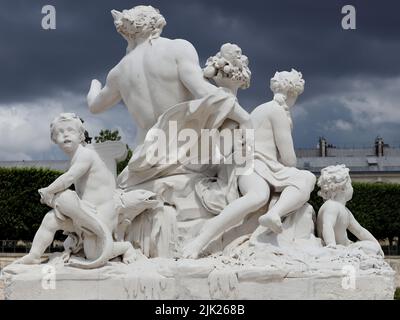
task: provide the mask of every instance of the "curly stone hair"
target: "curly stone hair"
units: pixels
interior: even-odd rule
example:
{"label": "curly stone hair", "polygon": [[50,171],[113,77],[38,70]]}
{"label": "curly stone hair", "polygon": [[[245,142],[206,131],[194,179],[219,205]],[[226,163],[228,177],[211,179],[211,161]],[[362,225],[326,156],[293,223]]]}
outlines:
{"label": "curly stone hair", "polygon": [[270,88],[274,94],[281,93],[287,93],[289,92],[294,93],[299,96],[304,90],[305,81],[302,77],[302,73],[299,72],[294,69],[293,68],[290,72],[286,71],[276,72],[274,76],[270,81]]}
{"label": "curly stone hair", "polygon": [[321,175],[318,180],[317,184],[321,191],[318,191],[318,195],[322,197],[325,200],[332,199],[338,193],[344,191],[347,183],[350,179],[349,170],[344,164],[340,165],[334,165],[326,167],[321,170]]}
{"label": "curly stone hair", "polygon": [[62,113],[54,119],[53,120],[50,125],[50,132],[51,140],[56,144],[56,140],[54,134],[58,123],[65,121],[70,121],[74,123],[75,123],[76,127],[77,128],[80,135],[80,139],[83,144],[85,143],[85,129],[82,122],[78,116],[77,116],[73,113]]}
{"label": "curly stone hair", "polygon": [[[204,73],[204,77],[211,79],[220,74],[223,77],[231,79],[242,83],[241,89],[246,89],[250,86],[251,72],[248,66],[249,62],[248,57],[242,54],[240,47],[235,44],[226,43],[221,46],[220,50],[217,54],[213,56],[208,58],[206,62],[206,66],[203,71]],[[235,52],[239,52],[239,57],[235,57]]]}
{"label": "curly stone hair", "polygon": [[164,18],[160,13],[159,10],[151,6],[146,6],[140,5],[128,10],[124,10],[120,12],[113,10],[111,12],[114,18],[114,23],[116,27],[117,31],[127,38],[134,38],[136,35],[145,33],[150,32],[151,39],[156,39],[161,35],[162,31],[166,24],[166,20]]}

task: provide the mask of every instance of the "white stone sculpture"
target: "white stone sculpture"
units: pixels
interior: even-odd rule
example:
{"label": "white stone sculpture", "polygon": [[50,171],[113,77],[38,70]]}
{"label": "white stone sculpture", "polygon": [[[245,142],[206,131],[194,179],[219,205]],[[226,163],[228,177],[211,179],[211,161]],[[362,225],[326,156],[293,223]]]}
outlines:
{"label": "white stone sculpture", "polygon": [[251,118],[256,132],[255,137],[255,172],[273,187],[274,191],[280,193],[279,199],[271,209],[259,219],[261,225],[268,227],[278,234],[281,230],[281,218],[298,209],[309,199],[310,194],[314,188],[316,178],[311,172],[304,170],[299,170],[295,167],[297,163],[291,131],[293,125],[290,112],[298,97],[304,91],[304,81],[302,78],[302,74],[292,69],[292,71],[277,72],[271,80],[270,87],[275,96],[272,101],[257,107],[251,112]]}
{"label": "white stone sculpture", "polygon": [[220,87],[224,87],[230,89],[235,96],[236,96],[238,89],[247,89],[250,85],[251,72],[248,66],[249,62],[247,56],[243,55],[240,47],[235,44],[227,43],[222,45],[219,52],[214,56],[207,59],[206,66],[203,71],[205,77],[212,80]]}
{"label": "white stone sculpture", "polygon": [[[223,143],[221,151],[224,160],[218,168],[217,177],[209,177],[201,179],[196,185],[196,193],[205,208],[216,216],[231,202],[239,197],[237,181],[238,175],[235,170],[234,155],[242,150],[242,141],[235,141],[234,134],[231,134],[232,139],[223,139]],[[209,58],[203,71],[206,78],[212,80],[217,85],[236,97],[238,89],[245,89],[250,86],[251,72],[248,65],[249,63],[247,56],[243,55],[240,47],[235,44],[227,43],[222,45],[220,51],[216,55]],[[231,119],[227,119],[220,128],[221,133],[225,130],[234,130],[239,128],[239,124]],[[239,147],[237,151],[234,147],[235,143]],[[187,251],[186,255],[191,254]]]}
{"label": "white stone sculpture", "polygon": [[[26,264],[38,264],[42,255],[53,240],[56,231],[61,230],[70,234],[64,244],[66,249],[64,259],[69,265],[88,269],[103,266],[109,259],[122,255],[124,263],[131,263],[140,255],[140,251],[135,250],[130,242],[124,241],[114,242],[112,233],[128,218],[119,219],[118,215],[121,210],[116,210],[117,198],[122,207],[123,199],[122,194],[117,192],[115,178],[104,162],[95,151],[84,146],[84,126],[78,117],[71,113],[64,113],[53,120],[50,127],[52,140],[68,155],[71,160],[70,168],[46,188],[40,188],[41,202],[53,208],[44,218],[41,225],[34,238],[30,253],[20,259],[17,263]],[[142,202],[146,203],[137,214],[152,206],[153,202],[148,199],[154,194],[136,191],[128,196],[124,195],[134,202],[134,207]],[[70,259],[71,253],[77,253],[83,248],[85,260]],[[76,192],[68,189],[74,183]]]}
{"label": "white stone sculpture", "polygon": [[138,128],[134,147],[143,142],[148,130],[156,124],[158,117],[171,107],[180,103],[203,97],[217,89],[203,78],[202,70],[199,65],[197,52],[188,41],[179,39],[173,40],[161,37],[162,30],[166,23],[159,11],[150,6],[138,6],[122,12],[111,10],[117,31],[128,41],[127,55],[108,73],[106,84],[103,88],[99,80],[93,80],[87,97],[90,112],[100,113],[115,105],[122,99],[133,118]]}
{"label": "white stone sculpture", "polygon": [[[319,210],[317,222],[318,230],[318,235],[328,247],[334,247],[337,245],[359,247],[367,253],[384,255],[379,243],[370,232],[361,226],[354,217],[350,210],[346,207],[346,203],[352,199],[353,193],[353,189],[349,173],[349,169],[344,165],[328,166],[321,170],[321,175],[318,180],[318,185],[320,188],[319,195],[324,199],[324,203]],[[353,243],[348,239],[347,229],[361,241]]]}
{"label": "white stone sculpture", "polygon": [[[259,218],[260,224],[277,233],[282,232],[282,218],[302,207],[308,200],[315,184],[315,176],[310,172],[296,169],[296,159],[291,132],[292,124],[290,114],[290,109],[295,103],[298,96],[304,89],[304,81],[301,74],[293,70],[289,72],[277,72],[271,80],[271,89],[274,94],[274,100],[259,106],[251,113],[251,118],[254,129],[255,143],[255,155],[254,172],[249,175],[238,176],[238,181],[241,197],[228,204],[218,216],[206,222],[200,233],[193,242],[186,246],[184,256],[196,258],[201,250],[214,238],[227,229],[241,222],[247,215],[260,209],[268,203],[272,192],[280,193],[279,198],[269,210]],[[235,90],[244,84],[237,81],[235,77],[231,76],[233,84],[227,84]],[[224,76],[224,84],[228,83],[229,76]],[[236,55],[235,60],[241,61]]]}
{"label": "white stone sculpture", "polygon": [[[271,80],[273,100],[258,107],[249,115],[236,100],[237,89],[246,89],[250,83],[249,61],[238,46],[230,43],[224,44],[216,55],[208,59],[204,71],[200,68],[196,51],[188,41],[167,39],[160,36],[166,23],[159,11],[150,6],[138,6],[130,10],[112,11],[115,27],[128,43],[126,54],[109,73],[104,88],[98,80],[93,80],[86,100],[92,113],[102,112],[123,100],[138,128],[133,154],[128,166],[115,181],[115,160],[122,157],[119,151],[110,155],[111,146],[81,146],[81,123],[76,120],[57,121],[53,128],[60,145],[71,157],[71,169],[47,188],[41,189],[42,199],[54,209],[45,218],[35,237],[31,253],[19,262],[2,270],[5,287],[4,296],[8,299],[392,299],[394,290],[394,272],[384,260],[378,243],[367,231],[357,224],[344,204],[350,197],[349,176],[340,172],[338,183],[326,185],[326,173],[319,180],[326,201],[321,209],[317,225],[314,210],[307,202],[315,183],[315,176],[309,172],[296,169],[296,160],[291,132],[292,123],[290,111],[305,86],[300,72],[277,72]],[[192,163],[186,153],[202,146],[202,132],[207,129],[219,132],[254,128],[254,149],[246,134],[225,144],[222,149],[212,146],[218,156],[218,163]],[[51,241],[57,228],[67,231],[66,252],[51,255],[47,265],[55,274],[56,290],[47,290],[43,285],[43,265],[24,265],[39,262],[39,258]],[[238,161],[229,162],[243,147],[252,151],[254,171],[246,175],[237,174],[240,168]],[[344,270],[354,270],[356,285],[351,290],[343,285]],[[197,137],[184,144],[178,138],[179,134],[189,128]],[[361,241],[350,244],[344,234],[348,227]],[[169,150],[156,159],[147,156],[167,146]],[[202,251],[210,255],[199,259],[186,259],[181,257],[197,258]],[[125,264],[111,258],[121,254]],[[76,193],[65,189],[74,182]],[[167,140],[153,139],[162,132]],[[341,190],[344,180],[348,188]],[[169,161],[171,155],[176,155],[173,162]],[[151,259],[140,259],[143,255]]]}
{"label": "white stone sculpture", "polygon": [[[199,138],[202,130],[220,128],[227,118],[234,121],[244,128],[248,128],[249,116],[238,104],[234,96],[208,82],[204,77],[198,61],[197,52],[188,41],[178,39],[172,40],[160,36],[166,22],[159,11],[150,6],[138,6],[121,12],[112,10],[116,30],[128,41],[127,55],[109,73],[104,88],[98,80],[93,80],[87,98],[90,111],[94,113],[102,112],[116,104],[122,99],[137,126],[137,132],[133,155],[128,165],[118,177],[118,186],[126,191],[139,188],[155,192],[158,199],[164,203],[164,210],[158,209],[146,217],[138,217],[137,221],[126,229],[125,238],[138,243],[147,256],[175,256],[179,248],[168,250],[161,249],[162,242],[175,243],[178,248],[181,242],[178,238],[190,235],[186,221],[196,220],[189,228],[196,228],[209,214],[196,199],[193,181],[209,176],[209,174],[178,159],[174,162],[167,161],[171,154],[185,155],[190,145],[177,141],[177,135],[186,129],[195,130]],[[168,145],[168,152],[157,163],[148,163],[149,150],[160,149],[166,146],[152,139],[155,131],[164,131]],[[156,237],[147,237],[148,233],[161,234],[170,237],[155,241]],[[176,125],[177,134],[170,135],[171,123]],[[184,230],[178,234],[174,231],[183,229],[179,222],[186,223]],[[192,145],[196,146],[198,142],[194,141]],[[144,235],[138,240],[138,235]]]}

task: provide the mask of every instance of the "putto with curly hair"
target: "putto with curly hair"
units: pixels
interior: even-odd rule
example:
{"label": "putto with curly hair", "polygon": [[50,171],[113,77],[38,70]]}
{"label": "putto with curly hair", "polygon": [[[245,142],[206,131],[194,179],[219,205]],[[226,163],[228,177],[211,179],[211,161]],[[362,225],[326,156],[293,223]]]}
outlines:
{"label": "putto with curly hair", "polygon": [[73,122],[75,124],[76,128],[80,135],[80,139],[82,144],[84,144],[85,138],[85,129],[82,122],[78,116],[77,116],[73,113],[62,113],[54,119],[53,120],[50,125],[50,130],[51,140],[55,143],[56,143],[55,132],[56,134],[57,125],[62,122],[69,121]]}
{"label": "putto with curly hair", "polygon": [[241,49],[238,45],[229,43],[224,43],[221,47],[219,52],[215,56],[209,57],[206,63],[206,66],[203,71],[206,78],[212,79],[218,76],[222,78],[228,78],[234,81],[241,83],[241,89],[246,89],[250,86],[251,72],[248,66],[249,62],[247,56],[243,55]]}
{"label": "putto with curly hair", "polygon": [[319,188],[320,186],[320,191],[318,191],[318,195],[322,197],[325,201],[334,198],[336,194],[345,190],[347,184],[350,179],[349,170],[346,166],[342,164],[342,165],[329,166],[321,170],[321,175],[318,180],[317,184]]}
{"label": "putto with curly hair", "polygon": [[111,11],[114,19],[114,23],[117,30],[125,39],[129,40],[133,40],[139,35],[150,35],[150,39],[155,39],[160,36],[162,31],[166,24],[166,20],[164,18],[160,13],[159,10],[151,6],[146,6],[140,5],[128,10],[124,10],[121,12],[114,10]]}
{"label": "putto with curly hair", "polygon": [[[363,250],[366,254],[379,255],[384,255],[379,243],[375,237],[357,221],[351,211],[346,207],[346,203],[352,199],[353,193],[353,188],[351,184],[351,179],[349,174],[349,170],[344,164],[327,167],[321,170],[321,174],[317,184],[321,189],[318,193],[325,201],[318,211],[317,220],[317,228],[318,236],[322,239],[326,246],[335,247],[336,245],[349,246]],[[359,241],[354,243],[348,238],[347,231],[351,232]]]}

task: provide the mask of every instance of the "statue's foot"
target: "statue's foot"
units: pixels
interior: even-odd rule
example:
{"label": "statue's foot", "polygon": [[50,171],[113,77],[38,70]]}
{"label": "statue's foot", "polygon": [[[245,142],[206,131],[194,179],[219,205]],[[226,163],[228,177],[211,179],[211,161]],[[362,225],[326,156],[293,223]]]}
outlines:
{"label": "statue's foot", "polygon": [[147,257],[139,250],[133,248],[129,248],[125,253],[122,258],[122,262],[126,264],[131,264],[139,260],[147,259]]}
{"label": "statue's foot", "polygon": [[183,248],[182,257],[188,259],[197,259],[199,256],[202,249],[202,246],[199,240],[195,239],[189,243]]}
{"label": "statue's foot", "polygon": [[28,265],[39,264],[41,263],[41,259],[36,257],[37,256],[30,255],[32,254],[28,254],[15,261],[13,262],[16,264],[24,264]]}
{"label": "statue's foot", "polygon": [[259,220],[260,225],[268,228],[277,234],[281,233],[283,230],[281,219],[279,215],[275,212],[274,211],[270,211],[260,217]]}

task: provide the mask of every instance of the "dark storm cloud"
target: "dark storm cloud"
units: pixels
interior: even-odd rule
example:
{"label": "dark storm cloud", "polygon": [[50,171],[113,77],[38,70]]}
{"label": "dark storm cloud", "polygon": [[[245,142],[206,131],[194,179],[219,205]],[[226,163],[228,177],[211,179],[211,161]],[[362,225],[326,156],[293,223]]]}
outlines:
{"label": "dark storm cloud", "polygon": [[[164,34],[169,37],[179,37],[187,39],[195,45],[202,61],[215,52],[222,43],[229,41],[238,43],[250,59],[253,72],[253,85],[257,91],[265,87],[267,78],[277,69],[286,69],[294,66],[301,70],[311,79],[315,76],[341,76],[355,73],[391,75],[400,73],[400,65],[397,61],[400,49],[397,37],[400,25],[397,15],[400,5],[395,1],[352,1],[357,10],[357,31],[344,31],[341,27],[341,7],[349,1],[246,1],[150,1],[146,2],[159,8],[168,21]],[[142,3],[134,1],[16,1],[2,1],[0,29],[2,75],[0,85],[2,99],[40,94],[58,87],[81,91],[91,76],[102,76],[124,53],[124,41],[114,30],[110,13],[111,8],[124,9]],[[41,7],[49,3],[54,4],[57,10],[57,31],[45,31],[41,29]]]}
{"label": "dark storm cloud", "polygon": [[[187,39],[196,47],[202,64],[226,42],[238,43],[249,58],[252,72],[252,84],[250,89],[239,93],[240,102],[248,110],[270,98],[269,80],[276,70],[295,68],[302,72],[306,80],[306,89],[300,101],[307,110],[307,102],[329,92],[340,95],[342,89],[341,80],[354,77],[397,78],[400,74],[400,42],[398,38],[400,23],[398,16],[400,5],[398,1],[381,0],[321,1],[310,0],[250,1],[202,0],[164,1],[95,1],[47,0],[41,1],[3,0],[0,4],[0,75],[0,103],[31,101],[36,98],[57,95],[59,91],[69,91],[84,97],[92,78],[99,78],[103,83],[107,72],[120,60],[125,51],[125,41],[116,33],[110,13],[111,9],[123,10],[141,4],[149,4],[160,9],[168,22],[162,36]],[[47,32],[41,28],[41,7],[47,4],[55,5],[57,12],[57,30]],[[357,12],[357,30],[342,30],[341,25],[341,8],[347,4],[355,5]],[[317,113],[309,114],[307,121],[321,121],[327,119],[327,114]],[[310,138],[298,139],[303,144],[310,144]],[[300,120],[297,127],[310,124]],[[320,132],[308,132],[310,137]]]}

